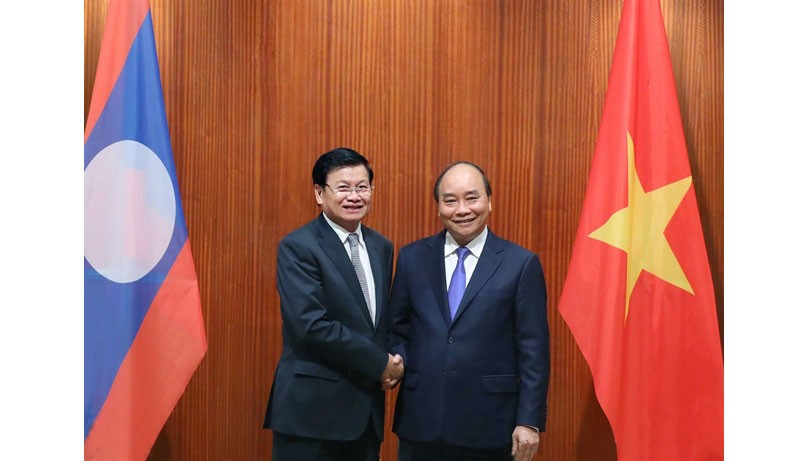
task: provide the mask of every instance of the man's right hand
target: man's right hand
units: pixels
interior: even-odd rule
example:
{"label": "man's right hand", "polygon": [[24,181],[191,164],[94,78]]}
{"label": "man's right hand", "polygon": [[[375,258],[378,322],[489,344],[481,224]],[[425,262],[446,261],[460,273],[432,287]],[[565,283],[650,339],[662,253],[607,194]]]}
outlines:
{"label": "man's right hand", "polygon": [[398,354],[393,356],[389,353],[388,358],[388,363],[380,379],[381,381],[381,390],[388,390],[393,388],[397,385],[404,374],[404,365],[402,357]]}

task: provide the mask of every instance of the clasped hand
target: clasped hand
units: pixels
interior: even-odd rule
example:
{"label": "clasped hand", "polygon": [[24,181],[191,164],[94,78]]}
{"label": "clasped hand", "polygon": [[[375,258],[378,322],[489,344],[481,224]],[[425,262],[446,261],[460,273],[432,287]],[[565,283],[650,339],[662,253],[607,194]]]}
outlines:
{"label": "clasped hand", "polygon": [[404,365],[402,357],[398,354],[394,355],[388,354],[388,363],[380,378],[381,384],[381,389],[385,391],[394,388],[402,378],[404,374]]}

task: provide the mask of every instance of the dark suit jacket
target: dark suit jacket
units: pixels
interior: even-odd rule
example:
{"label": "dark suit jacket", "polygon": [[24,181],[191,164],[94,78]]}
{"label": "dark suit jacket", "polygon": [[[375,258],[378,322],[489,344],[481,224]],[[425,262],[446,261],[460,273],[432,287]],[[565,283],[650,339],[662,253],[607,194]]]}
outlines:
{"label": "dark suit jacket", "polygon": [[535,254],[490,232],[453,322],[449,314],[444,259],[445,230],[437,235],[420,240],[402,248],[399,254],[389,309],[390,317],[389,350],[403,355],[406,372],[399,391],[393,428],[401,439],[422,442],[441,439],[450,444],[481,448],[496,448],[511,444],[511,435],[516,425],[529,425],[544,430],[546,419],[546,401],[550,363],[545,281],[540,261]]}
{"label": "dark suit jacket", "polygon": [[315,220],[285,236],[279,244],[277,259],[277,285],[281,305],[283,348],[270,394],[264,426],[285,434],[329,440],[352,440],[360,437],[367,426],[371,415],[378,436],[382,441],[383,431],[384,397],[379,380],[388,360],[386,348],[386,310],[393,266],[393,244],[372,229],[361,226],[376,286],[376,322],[374,328],[363,295],[349,257],[340,240],[321,214]]}

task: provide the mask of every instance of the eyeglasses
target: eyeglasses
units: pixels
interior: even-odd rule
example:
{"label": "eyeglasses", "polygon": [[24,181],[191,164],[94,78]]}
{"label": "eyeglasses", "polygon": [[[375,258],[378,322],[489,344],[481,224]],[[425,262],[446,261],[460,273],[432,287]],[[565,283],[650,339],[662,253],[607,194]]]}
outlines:
{"label": "eyeglasses", "polygon": [[341,185],[335,188],[325,183],[325,187],[327,187],[338,197],[346,197],[350,195],[355,191],[359,196],[366,197],[370,196],[375,187],[371,185],[360,185],[355,187],[351,187],[346,185]]}

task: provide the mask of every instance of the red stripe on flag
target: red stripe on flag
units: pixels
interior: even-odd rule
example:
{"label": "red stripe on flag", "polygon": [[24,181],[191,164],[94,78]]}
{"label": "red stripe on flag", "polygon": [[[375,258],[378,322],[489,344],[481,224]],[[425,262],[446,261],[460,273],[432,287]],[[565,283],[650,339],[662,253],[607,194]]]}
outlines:
{"label": "red stripe on flag", "polygon": [[86,124],[84,142],[88,139],[98,118],[101,114],[112,90],[125,64],[130,49],[146,16],[150,10],[148,0],[124,2],[113,1],[109,3],[105,29],[108,33],[103,37],[102,42],[88,117]]}
{"label": "red stripe on flag", "polygon": [[106,401],[85,442],[85,460],[142,460],[147,457],[153,444],[205,353],[207,347],[198,288],[190,244],[187,240],[150,307],[137,335],[119,370]]}

